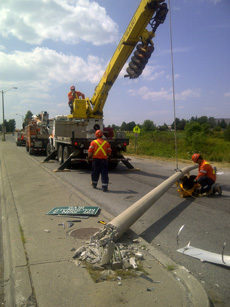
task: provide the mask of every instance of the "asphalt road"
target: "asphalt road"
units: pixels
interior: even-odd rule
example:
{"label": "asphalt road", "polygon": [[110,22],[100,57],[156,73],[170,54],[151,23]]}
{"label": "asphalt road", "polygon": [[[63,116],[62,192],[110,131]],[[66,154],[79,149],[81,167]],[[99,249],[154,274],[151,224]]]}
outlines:
{"label": "asphalt road", "polygon": [[[221,253],[224,241],[226,244],[225,254],[230,256],[230,187],[229,183],[230,173],[230,169],[218,165],[218,177],[217,182],[222,185],[223,193],[221,197],[217,196],[198,198],[181,198],[175,185],[171,188],[132,226],[132,229],[152,245],[163,252],[178,264],[184,266],[199,280],[200,280],[212,301],[214,306],[230,306],[230,279],[229,268],[222,266],[200,261],[191,257],[186,256],[177,252],[179,247],[184,247],[190,241],[191,245],[211,252]],[[109,175],[110,179],[109,190],[107,193],[103,193],[100,187],[96,190],[91,187],[90,182],[90,169],[85,168],[53,173],[58,177],[65,182],[67,182],[98,204],[102,210],[105,209],[115,217],[169,177],[175,173],[176,164],[171,162],[146,159],[132,158],[131,163],[140,171],[128,171],[124,165],[120,164],[116,170],[111,171]],[[7,141],[12,142],[12,146],[28,155],[28,159],[33,159],[40,162],[44,160],[44,156],[30,156],[26,151],[25,147],[16,147],[13,136],[7,136]],[[48,171],[52,171],[58,168],[58,161],[52,163],[40,164]],[[183,224],[185,226],[179,237],[179,245],[178,247],[176,238],[179,229]],[[75,205],[71,198],[65,201],[67,206]],[[192,164],[191,163],[183,164],[179,162],[179,169]],[[191,173],[196,174],[197,170]]]}

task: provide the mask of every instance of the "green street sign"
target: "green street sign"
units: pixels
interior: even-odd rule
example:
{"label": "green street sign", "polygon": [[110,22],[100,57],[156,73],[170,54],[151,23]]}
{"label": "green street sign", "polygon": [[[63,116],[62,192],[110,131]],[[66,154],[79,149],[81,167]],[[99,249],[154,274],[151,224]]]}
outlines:
{"label": "green street sign", "polygon": [[97,215],[100,209],[99,207],[89,207],[77,206],[73,206],[71,207],[56,207],[51,210],[47,213],[45,214],[50,215]]}
{"label": "green street sign", "polygon": [[133,129],[133,132],[139,134],[140,134],[140,130],[139,126],[135,126]]}

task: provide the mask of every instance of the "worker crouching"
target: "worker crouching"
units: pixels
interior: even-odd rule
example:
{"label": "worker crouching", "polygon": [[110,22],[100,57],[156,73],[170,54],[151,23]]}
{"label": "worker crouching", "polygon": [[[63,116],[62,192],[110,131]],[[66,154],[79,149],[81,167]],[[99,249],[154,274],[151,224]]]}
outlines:
{"label": "worker crouching", "polygon": [[97,186],[100,175],[101,175],[102,187],[103,192],[106,192],[108,189],[109,178],[108,175],[108,158],[111,154],[111,147],[109,143],[105,140],[102,139],[103,133],[100,129],[95,132],[95,135],[97,139],[91,142],[90,146],[88,150],[88,159],[93,159],[92,164],[91,176],[93,189],[94,188],[98,187]]}
{"label": "worker crouching", "polygon": [[195,180],[195,181],[199,183],[200,187],[197,191],[198,195],[205,195],[214,194],[217,192],[220,196],[222,192],[222,188],[218,185],[214,185],[216,181],[216,171],[208,162],[203,159],[201,155],[196,153],[192,157],[193,162],[198,164],[199,165],[199,169],[198,174]]}

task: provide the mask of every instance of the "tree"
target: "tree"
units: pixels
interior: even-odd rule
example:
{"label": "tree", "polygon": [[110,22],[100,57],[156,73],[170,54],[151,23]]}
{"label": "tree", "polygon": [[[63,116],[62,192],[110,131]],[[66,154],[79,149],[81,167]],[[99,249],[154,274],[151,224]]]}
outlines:
{"label": "tree", "polygon": [[207,123],[201,125],[202,129],[202,131],[206,134],[208,134],[210,130],[210,125]]}
{"label": "tree", "polygon": [[127,126],[126,122],[122,122],[122,124],[120,128],[122,131],[127,131]]}
{"label": "tree", "polygon": [[[112,128],[115,130],[119,130],[120,128],[120,127],[114,124],[112,124]],[[109,126],[110,126],[110,125],[109,124]]]}
{"label": "tree", "polygon": [[[16,124],[15,119],[10,119],[9,121],[5,120],[4,121],[5,132],[13,132],[15,130],[16,126]],[[2,125],[0,125],[0,130],[2,130]]]}
{"label": "tree", "polygon": [[187,146],[191,148],[192,151],[197,152],[201,152],[205,150],[206,144],[206,138],[205,134],[202,130],[202,126],[197,122],[189,122],[191,123],[187,123],[185,127],[185,142]]}
{"label": "tree", "polygon": [[26,113],[24,121],[25,125],[28,125],[29,123],[32,119],[33,113],[31,111],[27,111],[27,113]]}
{"label": "tree", "polygon": [[201,125],[207,123],[208,121],[208,120],[207,116],[201,116],[203,117],[199,117],[197,120],[199,124],[200,122]]}
{"label": "tree", "polygon": [[219,126],[223,129],[226,129],[227,128],[227,124],[223,118],[220,123],[219,122]]}
{"label": "tree", "polygon": [[175,119],[172,124],[171,126],[173,130],[174,128],[175,130],[175,126],[176,126],[176,130],[177,130],[180,123],[180,119],[179,118],[175,118]]}
{"label": "tree", "polygon": [[228,125],[224,132],[224,140],[226,141],[230,141],[230,124],[228,124]]}
{"label": "tree", "polygon": [[137,124],[133,121],[128,123],[127,124],[127,131],[133,131],[133,129],[136,125]]}
{"label": "tree", "polygon": [[181,119],[183,120],[179,121],[177,129],[180,130],[184,130],[185,127],[187,122],[185,119]]}
{"label": "tree", "polygon": [[161,131],[167,131],[169,129],[167,124],[165,122],[164,125],[158,127],[158,130]]}
{"label": "tree", "polygon": [[192,138],[193,134],[198,133],[202,131],[202,129],[201,125],[197,122],[190,122],[192,123],[187,123],[185,127],[185,135],[187,139],[188,139]]}
{"label": "tree", "polygon": [[209,117],[208,119],[208,123],[210,127],[210,128],[214,128],[216,125],[216,121],[214,117]]}
{"label": "tree", "polygon": [[144,131],[145,132],[149,131],[153,131],[156,130],[156,127],[154,123],[152,122],[154,121],[149,120],[145,120],[142,126],[142,127]]}
{"label": "tree", "polygon": [[10,119],[9,121],[8,130],[9,128],[8,132],[13,132],[15,130],[16,126],[16,124],[15,119]]}

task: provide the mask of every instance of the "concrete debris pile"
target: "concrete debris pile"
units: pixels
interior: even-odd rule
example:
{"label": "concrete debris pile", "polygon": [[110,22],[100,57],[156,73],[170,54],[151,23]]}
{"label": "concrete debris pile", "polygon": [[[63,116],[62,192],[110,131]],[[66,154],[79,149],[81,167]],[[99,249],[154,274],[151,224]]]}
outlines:
{"label": "concrete debris pile", "polygon": [[139,250],[137,246],[129,244],[123,243],[115,243],[117,231],[109,225],[105,225],[103,229],[94,234],[90,239],[90,241],[83,246],[77,249],[74,254],[73,258],[98,266],[98,268],[103,267],[109,268],[113,270],[120,269],[131,269],[129,268],[138,269],[138,261],[143,260],[143,254]]}

